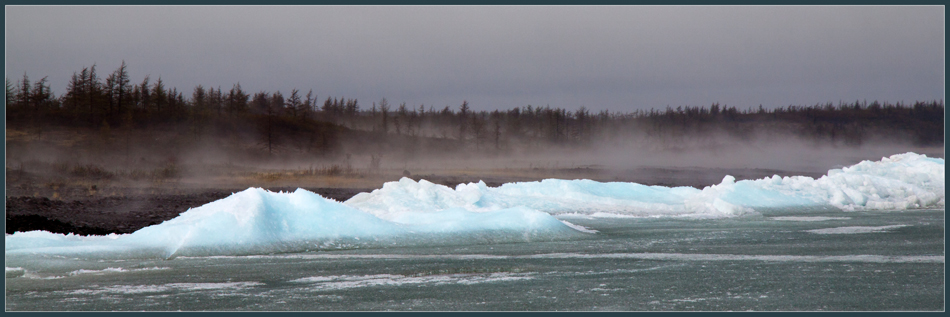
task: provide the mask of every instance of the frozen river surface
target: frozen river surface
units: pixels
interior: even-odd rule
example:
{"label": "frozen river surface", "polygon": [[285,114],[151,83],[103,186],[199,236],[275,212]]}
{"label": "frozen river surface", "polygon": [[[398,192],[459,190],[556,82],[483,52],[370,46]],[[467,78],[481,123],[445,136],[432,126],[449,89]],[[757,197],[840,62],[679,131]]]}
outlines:
{"label": "frozen river surface", "polygon": [[843,311],[944,310],[944,210],[917,210],[901,212],[823,213],[781,213],[723,219],[591,218],[573,215],[568,221],[599,231],[582,240],[431,247],[399,247],[242,256],[179,257],[172,260],[85,259],[50,254],[43,260],[7,258],[6,303],[7,311],[156,310],[328,311],[391,310],[481,311],[496,310],[519,311],[633,311],[674,310]]}

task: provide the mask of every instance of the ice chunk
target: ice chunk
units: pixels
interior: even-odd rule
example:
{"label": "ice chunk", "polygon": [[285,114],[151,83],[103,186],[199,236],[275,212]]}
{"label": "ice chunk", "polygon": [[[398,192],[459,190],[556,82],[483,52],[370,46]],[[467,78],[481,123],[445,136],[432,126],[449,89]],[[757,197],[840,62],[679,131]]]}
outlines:
{"label": "ice chunk", "polygon": [[521,207],[516,207],[482,212],[473,212],[458,208],[432,212],[407,211],[387,214],[390,219],[384,219],[302,189],[289,193],[276,193],[257,188],[251,188],[223,199],[184,212],[177,218],[124,235],[84,236],[55,234],[43,231],[19,232],[6,236],[6,255],[43,253],[50,254],[96,254],[105,256],[135,257],[140,256],[169,258],[181,255],[209,255],[256,254],[328,249],[417,245],[470,244],[566,239],[575,238],[584,234],[548,214]]}
{"label": "ice chunk", "polygon": [[906,153],[883,158],[879,161],[864,161],[852,166],[829,171],[828,174],[817,179],[800,176],[782,178],[781,182],[775,182],[774,178],[739,182],[749,184],[742,192],[761,194],[763,197],[739,197],[735,195],[727,198],[747,206],[789,207],[799,205],[830,205],[846,211],[865,210],[901,210],[917,208],[937,208],[945,206],[945,178],[944,160],[931,158],[913,153]]}
{"label": "ice chunk", "polygon": [[716,218],[753,214],[764,208],[836,208],[847,211],[868,210],[899,210],[915,208],[939,208],[945,205],[944,160],[911,153],[905,153],[834,170],[817,179],[801,176],[784,177],[774,176],[756,180],[737,180],[731,176],[724,177],[721,183],[704,188],[649,186],[633,183],[549,179],[536,182],[509,183],[490,188],[483,182],[458,185],[455,189],[422,180],[417,182],[409,178],[387,183],[380,189],[356,195],[343,204],[302,189],[291,193],[275,193],[252,187],[228,197],[187,211],[176,218],[129,234],[87,237],[39,232],[20,232],[6,236],[6,255],[39,253],[52,254],[117,254],[121,256],[155,256],[256,254],[344,248],[491,243],[576,238],[595,231],[557,219],[551,215],[577,216],[674,217]]}
{"label": "ice chunk", "polygon": [[523,207],[552,214],[569,213],[582,213],[591,214],[599,212],[638,214],[642,216],[661,215],[683,215],[689,213],[684,202],[701,191],[691,187],[676,187],[648,186],[635,183],[611,182],[606,183],[589,180],[570,180],[548,179],[537,182],[508,183],[495,188],[486,186],[484,182],[461,184],[454,189],[422,180],[416,182],[406,177],[397,182],[391,182],[370,193],[360,193],[344,203],[348,205],[389,220],[395,215],[410,210],[428,212],[435,212],[452,208],[461,208],[469,211],[480,212],[519,207]]}
{"label": "ice chunk", "polygon": [[732,176],[726,175],[720,183],[706,188],[649,186],[633,183],[548,179],[536,182],[507,183],[495,188],[486,186],[484,182],[461,184],[454,189],[422,180],[416,182],[407,178],[385,184],[382,188],[369,193],[360,193],[344,203],[386,219],[407,211],[432,212],[455,208],[477,212],[519,207],[524,207],[553,214],[618,214],[643,217],[670,216],[701,217],[727,217],[754,213],[761,208],[836,208],[847,211],[862,210],[899,210],[915,208],[935,208],[944,206],[944,160],[911,153],[889,156],[877,162],[865,161],[846,168],[832,170],[825,176],[818,179],[802,176],[780,177],[776,175],[758,180],[737,180]]}

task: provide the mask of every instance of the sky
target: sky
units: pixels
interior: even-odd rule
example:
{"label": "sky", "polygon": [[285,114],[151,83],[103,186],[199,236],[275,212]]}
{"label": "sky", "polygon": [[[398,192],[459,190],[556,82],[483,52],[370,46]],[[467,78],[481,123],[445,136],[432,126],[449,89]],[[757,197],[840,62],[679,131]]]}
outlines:
{"label": "sky", "polygon": [[328,97],[357,99],[364,110],[384,98],[389,104],[457,109],[465,100],[475,110],[509,109],[528,105],[615,112],[723,104],[741,109],[862,100],[912,103],[918,100],[943,100],[945,83],[945,19],[943,6],[7,6],[5,12],[5,77],[15,84],[26,73],[33,82],[46,76],[56,96],[64,93],[71,75],[93,65],[102,79],[125,62],[132,83],[140,83],[148,75],[152,84],[160,77],[167,87],[176,87],[188,97],[197,85],[228,90],[238,82],[246,92],[313,92],[321,101]]}

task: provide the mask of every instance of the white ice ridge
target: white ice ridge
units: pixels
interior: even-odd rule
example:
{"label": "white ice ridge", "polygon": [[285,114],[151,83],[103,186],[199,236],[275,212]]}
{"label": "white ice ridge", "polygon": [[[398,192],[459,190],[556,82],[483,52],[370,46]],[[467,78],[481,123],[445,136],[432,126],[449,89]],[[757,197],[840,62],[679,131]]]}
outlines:
{"label": "white ice ridge", "polygon": [[455,189],[422,180],[418,182],[405,178],[368,193],[360,193],[343,204],[302,189],[289,193],[276,193],[257,188],[251,188],[228,197],[184,212],[179,217],[125,235],[83,236],[55,234],[43,231],[19,232],[5,236],[6,256],[28,254],[116,254],[120,256],[237,255],[369,247],[476,244],[571,239],[595,232],[557,219],[551,215],[613,215],[659,217],[665,216],[715,218],[753,213],[762,208],[791,208],[836,207],[846,211],[865,210],[898,210],[914,208],[936,208],[944,206],[944,161],[910,152],[831,171],[819,179],[801,176],[779,177],[737,181],[729,175],[719,184],[704,188],[648,186],[632,183],[548,179],[538,182],[512,183],[493,188],[483,182],[458,185]]}
{"label": "white ice ridge", "polygon": [[176,218],[123,235],[85,236],[55,234],[44,231],[19,232],[5,236],[6,256],[38,254],[80,254],[110,257],[159,257],[170,258],[181,255],[233,255],[352,248],[423,245],[485,244],[570,239],[585,236],[576,226],[570,226],[546,213],[518,207],[481,212],[473,212],[458,208],[422,212],[406,211],[385,219],[302,189],[289,193],[276,193],[257,188],[251,188],[214,202],[186,211]]}
{"label": "white ice ridge", "polygon": [[524,207],[553,214],[622,215],[653,217],[661,216],[724,217],[753,213],[759,208],[807,208],[836,207],[844,211],[867,210],[900,210],[918,208],[936,208],[944,206],[944,160],[911,153],[906,153],[883,158],[879,162],[865,161],[849,167],[830,170],[828,174],[817,179],[804,176],[780,177],[776,175],[768,178],[736,181],[733,176],[726,176],[721,183],[704,188],[648,186],[635,183],[548,179],[537,182],[508,183],[497,187],[488,187],[484,182],[461,184],[454,189],[422,180],[417,182],[407,178],[385,184],[382,188],[369,193],[360,193],[344,203],[348,205],[390,220],[399,221],[407,211],[435,211],[457,208],[478,212],[517,207]]}

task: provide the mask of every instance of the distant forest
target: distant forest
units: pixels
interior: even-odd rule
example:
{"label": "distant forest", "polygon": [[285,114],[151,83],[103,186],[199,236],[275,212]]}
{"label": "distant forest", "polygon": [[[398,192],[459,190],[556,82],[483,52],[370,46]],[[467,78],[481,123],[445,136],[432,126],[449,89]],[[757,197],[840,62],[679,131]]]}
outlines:
{"label": "distant forest", "polygon": [[294,89],[287,93],[262,91],[250,94],[235,83],[227,92],[219,88],[195,86],[189,94],[147,76],[139,82],[130,81],[124,61],[120,67],[102,78],[94,66],[74,72],[64,95],[54,96],[45,77],[33,83],[26,74],[14,83],[6,79],[6,122],[8,126],[37,133],[53,128],[80,129],[108,134],[135,131],[187,133],[193,139],[214,138],[236,140],[264,153],[303,153],[321,156],[334,156],[356,152],[363,154],[399,151],[409,154],[426,150],[446,151],[450,153],[499,153],[536,148],[583,148],[599,141],[622,140],[631,136],[661,139],[667,142],[714,134],[743,139],[765,132],[785,133],[805,139],[847,146],[857,146],[885,138],[926,146],[942,145],[944,141],[944,101],[919,101],[912,104],[855,101],[766,109],[762,107],[743,109],[714,103],[707,107],[684,106],[628,112],[591,111],[583,107],[575,111],[530,105],[507,110],[473,111],[465,101],[455,107],[438,108],[422,105],[391,104],[385,99],[368,104],[342,97],[321,97]]}

